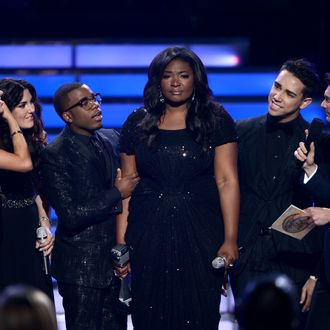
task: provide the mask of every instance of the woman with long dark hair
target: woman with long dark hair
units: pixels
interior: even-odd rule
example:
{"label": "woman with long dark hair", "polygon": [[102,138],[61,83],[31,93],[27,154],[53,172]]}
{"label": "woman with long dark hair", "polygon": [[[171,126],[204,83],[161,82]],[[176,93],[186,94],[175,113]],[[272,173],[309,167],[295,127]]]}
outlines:
{"label": "woman with long dark hair", "polygon": [[[220,296],[225,272],[238,258],[237,240],[237,230],[239,207],[239,189],[237,177],[237,137],[232,119],[222,106],[215,102],[209,86],[206,72],[203,64],[196,54],[186,48],[172,47],[164,50],[156,56],[149,67],[147,83],[144,90],[144,107],[133,112],[126,121],[121,131],[121,155],[123,175],[139,172],[140,181],[129,202],[125,199],[125,208],[117,223],[117,242],[128,244],[131,261],[130,266],[116,269],[118,275],[123,278],[131,267],[132,273],[132,293],[133,303],[132,316],[134,329],[181,330],[185,329],[212,330],[218,329]],[[224,269],[216,271],[211,264],[216,255],[224,258]]]}
{"label": "woman with long dark hair", "polygon": [[17,122],[11,113],[4,101],[1,100],[1,96],[4,94],[0,90],[0,124],[3,130],[6,126],[12,140],[12,147],[13,151],[9,152],[0,148],[0,169],[11,170],[22,172],[27,172],[32,170],[32,163],[30,155],[27,144],[24,137],[20,132],[21,132]]}
{"label": "woman with long dark hair", "polygon": [[[53,298],[51,275],[45,274],[43,255],[48,256],[53,248],[54,239],[50,231],[50,223],[39,194],[40,188],[37,174],[39,153],[46,143],[46,137],[41,118],[41,107],[38,101],[35,89],[31,84],[23,80],[7,78],[0,80],[0,89],[3,93],[2,98],[18,125],[14,130],[8,124],[1,120],[0,143],[1,153],[15,153],[16,145],[14,139],[25,138],[30,153],[34,169],[24,173],[22,169],[18,169],[14,159],[6,165],[0,164],[1,209],[0,246],[0,290],[9,285],[20,283],[29,285],[40,289]],[[36,230],[38,226],[44,226],[47,235],[44,242],[38,242],[36,238]]]}

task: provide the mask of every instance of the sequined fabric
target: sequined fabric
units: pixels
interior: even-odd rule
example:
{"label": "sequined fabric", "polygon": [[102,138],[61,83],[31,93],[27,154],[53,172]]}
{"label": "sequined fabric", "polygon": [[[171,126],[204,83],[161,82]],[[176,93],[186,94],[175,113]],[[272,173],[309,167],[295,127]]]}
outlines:
{"label": "sequined fabric", "polygon": [[121,150],[129,154],[135,154],[140,181],[131,198],[129,208],[128,228],[126,234],[126,242],[129,246],[132,266],[133,324],[135,330],[182,330],[186,329],[203,330],[218,330],[219,316],[220,291],[223,274],[212,271],[211,262],[223,241],[223,229],[218,192],[214,178],[213,164],[215,146],[237,140],[233,123],[228,114],[224,113],[207,151],[203,151],[199,144],[195,143],[187,130],[161,130],[152,149],[147,146],[146,140],[137,133],[136,126],[146,114],[142,109],[133,113],[123,126],[121,138]]}
{"label": "sequined fabric", "polygon": [[112,261],[110,251],[115,244],[115,217],[121,210],[121,196],[117,188],[112,185],[118,165],[118,159],[114,153],[113,145],[118,141],[118,133],[112,130],[103,130],[97,133],[100,141],[104,146],[107,159],[106,169],[96,156],[89,142],[89,138],[74,134],[69,128],[65,128],[61,134],[50,144],[46,148],[41,156],[41,176],[46,195],[55,211],[58,217],[58,224],[55,237],[55,244],[52,259],[52,273],[57,280],[62,282],[98,288],[108,287],[113,277]]}
{"label": "sequined fabric", "polygon": [[118,313],[114,313],[114,308],[117,304],[119,293],[119,278],[114,278],[110,286],[105,289],[92,288],[83,286],[78,286],[66,283],[58,282],[59,292],[63,297],[63,305],[65,310],[66,330],[127,330],[127,316]]}
{"label": "sequined fabric", "polygon": [[0,290],[7,286],[19,283],[29,285],[40,289],[53,299],[53,291],[51,277],[44,274],[42,253],[35,248],[36,235],[36,231],[39,221],[39,217],[35,201],[36,189],[38,182],[35,172],[23,173],[0,170],[1,202],[2,206],[0,210]]}
{"label": "sequined fabric", "polygon": [[7,198],[2,199],[1,204],[3,208],[24,208],[24,207],[32,205],[35,201],[35,199],[33,196],[32,198],[18,199],[5,199]]}

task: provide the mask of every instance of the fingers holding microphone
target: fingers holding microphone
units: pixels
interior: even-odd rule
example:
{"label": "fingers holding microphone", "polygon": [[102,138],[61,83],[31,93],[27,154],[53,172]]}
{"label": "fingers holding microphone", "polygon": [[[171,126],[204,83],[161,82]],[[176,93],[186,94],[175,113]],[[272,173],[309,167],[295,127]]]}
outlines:
{"label": "fingers holding microphone", "polygon": [[226,269],[233,267],[239,256],[239,250],[235,241],[233,240],[225,240],[224,242],[219,249],[217,253],[217,257],[213,260],[212,265],[214,268],[218,268],[218,269],[223,267]]}
{"label": "fingers holding microphone", "polygon": [[221,291],[221,295],[223,295],[225,297],[229,296],[228,295],[229,284],[228,271],[232,267],[235,265],[232,263],[228,263],[227,258],[224,256],[217,256],[212,262],[212,267],[217,270],[222,270],[224,271],[223,276],[223,281]]}
{"label": "fingers holding microphone", "polygon": [[232,262],[228,263],[227,258],[223,256],[217,256],[212,262],[212,267],[215,269],[219,269],[223,268],[227,269],[233,267],[234,265],[234,263]]}
{"label": "fingers holding microphone", "polygon": [[42,251],[45,256],[49,256],[50,255],[52,251],[54,246],[55,238],[47,227],[39,227],[37,230],[37,235],[36,248],[40,251]]}
{"label": "fingers holding microphone", "polygon": [[41,226],[39,227],[38,227],[36,231],[37,241],[36,247],[39,248],[40,252],[42,252],[43,262],[43,266],[45,274],[48,275],[50,274],[50,266],[49,255],[51,252],[53,247],[54,241],[52,235],[50,231],[47,227]]}

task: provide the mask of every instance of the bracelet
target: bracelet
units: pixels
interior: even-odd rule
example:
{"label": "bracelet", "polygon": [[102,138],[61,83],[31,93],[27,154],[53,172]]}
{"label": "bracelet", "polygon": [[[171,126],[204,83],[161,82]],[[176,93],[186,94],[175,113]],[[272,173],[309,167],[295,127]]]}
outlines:
{"label": "bracelet", "polygon": [[52,226],[52,222],[51,221],[48,217],[44,216],[41,216],[39,219],[39,224],[40,226],[42,221],[49,222],[47,223],[51,226],[50,227]]}
{"label": "bracelet", "polygon": [[309,275],[309,279],[314,280],[312,281],[317,281],[317,277],[316,277],[313,275],[311,275],[310,277]]}
{"label": "bracelet", "polygon": [[11,138],[12,137],[17,134],[23,134],[21,130],[16,130],[18,131],[15,131],[11,134]]}

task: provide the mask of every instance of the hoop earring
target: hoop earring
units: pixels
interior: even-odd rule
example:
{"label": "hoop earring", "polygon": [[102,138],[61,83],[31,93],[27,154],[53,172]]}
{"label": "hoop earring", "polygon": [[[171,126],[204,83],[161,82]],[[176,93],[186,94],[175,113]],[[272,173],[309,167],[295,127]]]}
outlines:
{"label": "hoop earring", "polygon": [[164,103],[165,101],[164,97],[161,90],[159,92],[159,99],[160,103]]}

